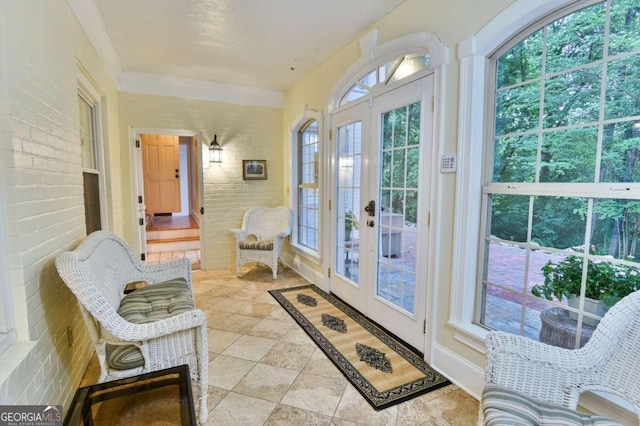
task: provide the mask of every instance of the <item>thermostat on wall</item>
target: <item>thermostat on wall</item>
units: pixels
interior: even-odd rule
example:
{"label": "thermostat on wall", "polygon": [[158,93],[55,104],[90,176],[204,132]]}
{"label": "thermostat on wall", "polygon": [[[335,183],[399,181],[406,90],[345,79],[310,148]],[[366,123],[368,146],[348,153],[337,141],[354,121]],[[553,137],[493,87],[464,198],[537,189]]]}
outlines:
{"label": "thermostat on wall", "polygon": [[456,171],[456,154],[444,154],[441,156],[440,165],[440,171],[443,173],[452,173]]}

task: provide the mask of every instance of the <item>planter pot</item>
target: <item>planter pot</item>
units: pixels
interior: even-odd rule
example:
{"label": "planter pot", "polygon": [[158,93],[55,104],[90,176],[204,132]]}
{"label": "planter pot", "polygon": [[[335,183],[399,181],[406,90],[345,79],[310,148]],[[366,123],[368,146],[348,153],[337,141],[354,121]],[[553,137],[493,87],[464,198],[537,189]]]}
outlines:
{"label": "planter pot", "polygon": [[[601,300],[597,300],[589,298],[585,298],[584,307],[585,312],[591,313],[597,315],[601,317],[605,315],[608,310],[608,308]],[[573,308],[578,309],[579,305],[579,298],[576,296],[571,296],[568,300],[568,305]],[[583,316],[583,323],[595,327],[599,322],[599,320],[594,318]],[[570,318],[577,321],[578,316],[577,312],[569,311]]]}

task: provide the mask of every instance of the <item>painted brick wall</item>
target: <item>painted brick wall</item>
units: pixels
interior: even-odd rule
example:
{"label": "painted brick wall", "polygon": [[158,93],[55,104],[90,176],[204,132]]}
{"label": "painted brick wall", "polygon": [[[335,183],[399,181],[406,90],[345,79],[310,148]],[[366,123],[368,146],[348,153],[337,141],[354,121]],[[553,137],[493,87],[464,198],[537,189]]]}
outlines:
{"label": "painted brick wall", "polygon": [[[0,404],[61,404],[68,406],[92,353],[75,298],[58,276],[54,264],[55,257],[63,251],[73,248],[85,236],[81,150],[78,137],[78,62],[89,72],[95,71],[94,80],[103,83],[105,102],[111,97],[113,106],[117,106],[115,86],[104,78],[106,73],[79,27],[66,2],[57,0],[19,1],[0,2],[0,95],[2,99],[0,113],[2,128],[0,135],[0,175],[3,188],[3,224],[7,237],[10,283],[19,342],[0,357]],[[34,345],[27,355],[18,357],[12,355],[29,340]],[[74,345],[68,344],[67,329],[73,334]],[[119,155],[119,148],[111,147],[111,155]],[[116,113],[112,113],[113,125],[118,126]],[[114,170],[111,175],[118,176],[120,171]]]}
{"label": "painted brick wall", "polygon": [[[163,130],[200,132],[204,140],[202,145],[204,162],[203,166],[204,222],[205,237],[203,241],[206,269],[227,269],[235,266],[234,238],[228,229],[240,227],[244,212],[250,207],[259,205],[276,206],[284,204],[283,178],[285,165],[282,154],[282,110],[278,108],[251,106],[160,96],[125,93],[120,93],[119,101],[120,119],[122,126],[121,140],[129,139],[128,129],[156,130],[161,134]],[[242,176],[242,159],[254,159],[267,160],[268,179],[264,181],[243,181]],[[223,150],[223,164],[208,163],[208,145],[216,133]],[[133,206],[129,206],[126,211],[134,218]],[[128,182],[124,186],[130,189],[132,183]],[[129,221],[134,227],[134,220]],[[128,155],[125,161],[130,162]]]}

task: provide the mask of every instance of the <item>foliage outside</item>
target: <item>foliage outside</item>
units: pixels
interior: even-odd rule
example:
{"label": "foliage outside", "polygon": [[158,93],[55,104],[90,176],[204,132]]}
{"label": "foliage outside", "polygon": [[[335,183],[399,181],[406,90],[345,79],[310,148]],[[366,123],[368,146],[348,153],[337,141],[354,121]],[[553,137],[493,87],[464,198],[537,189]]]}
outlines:
{"label": "foliage outside", "polygon": [[[621,264],[616,264],[605,261],[588,261],[585,293],[585,297],[597,300],[602,300],[605,305],[610,307],[624,297],[640,288],[640,271],[636,268]],[[550,261],[543,267],[542,272],[544,276],[544,284],[533,286],[531,292],[538,297],[543,297],[551,301],[555,298],[560,301],[565,297],[568,299],[572,296],[580,296],[584,260],[580,257],[572,255],[556,263]]]}

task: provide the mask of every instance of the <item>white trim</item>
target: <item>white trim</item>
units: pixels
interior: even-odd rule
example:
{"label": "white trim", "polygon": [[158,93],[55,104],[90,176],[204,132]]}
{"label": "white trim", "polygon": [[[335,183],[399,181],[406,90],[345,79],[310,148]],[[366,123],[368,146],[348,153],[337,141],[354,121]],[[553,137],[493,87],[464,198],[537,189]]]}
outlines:
{"label": "white trim", "polygon": [[135,93],[178,97],[236,104],[283,108],[284,104],[284,93],[272,90],[253,88],[242,86],[218,83],[167,76],[130,72],[122,72],[118,78],[118,89],[121,91]]}
{"label": "white trim", "polygon": [[372,46],[372,43],[377,42],[379,30],[375,29],[361,39],[361,57],[345,73],[332,88],[327,110],[331,113],[337,109],[341,98],[351,87],[354,83],[366,73],[387,62],[402,55],[421,53],[430,55],[430,69],[438,69],[449,62],[449,49],[445,47],[436,35],[425,32],[409,34],[389,41],[377,46]]}
{"label": "white trim", "polygon": [[484,384],[484,369],[477,366],[466,359],[445,347],[439,344],[434,344],[433,349],[432,360],[430,364],[434,369],[447,377],[450,381],[458,386],[471,396],[479,400],[481,395]]}
{"label": "white trim", "polygon": [[94,48],[97,54],[105,65],[112,80],[116,85],[118,76],[122,71],[122,67],[120,62],[97,7],[93,0],[67,0],[67,2]]}
{"label": "white trim", "polygon": [[[324,172],[321,159],[324,157],[324,130],[323,115],[321,111],[309,110],[306,104],[300,113],[294,120],[292,124],[289,128],[291,145],[290,168],[291,173],[290,180],[290,206],[294,210],[293,217],[294,217],[290,242],[291,248],[298,254],[308,259],[319,266],[322,262],[323,239],[321,238],[323,226],[323,216],[321,213],[324,200],[322,184]],[[298,150],[299,146],[299,131],[311,120],[317,121],[318,135],[318,196],[318,247],[317,251],[301,245],[297,244],[298,222],[298,178],[299,154]]]}
{"label": "white trim", "polygon": [[326,275],[322,271],[317,269],[302,261],[300,256],[295,253],[292,255],[283,251],[282,254],[282,260],[285,265],[293,270],[307,280],[325,291],[329,292],[323,285]]}

